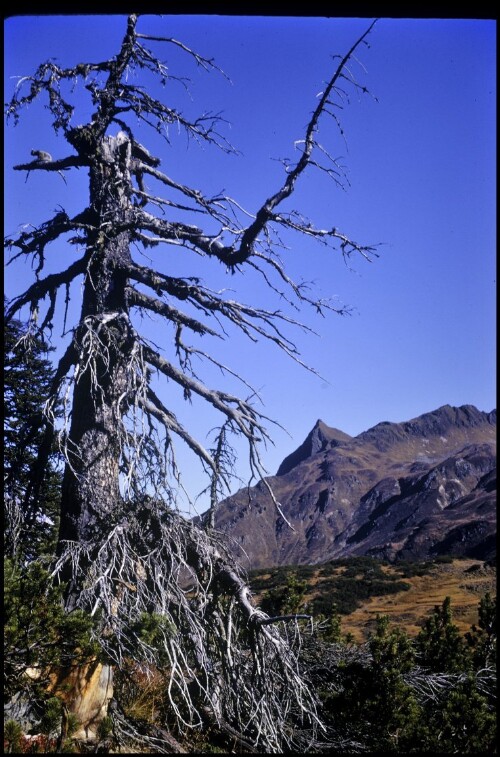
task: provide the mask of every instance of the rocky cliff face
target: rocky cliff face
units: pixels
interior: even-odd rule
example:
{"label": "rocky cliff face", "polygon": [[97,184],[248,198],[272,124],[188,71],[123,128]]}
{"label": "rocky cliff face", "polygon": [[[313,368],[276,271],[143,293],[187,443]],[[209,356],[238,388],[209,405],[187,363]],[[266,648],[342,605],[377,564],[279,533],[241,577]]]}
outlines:
{"label": "rocky cliff face", "polygon": [[221,504],[216,517],[216,527],[228,535],[236,556],[250,568],[288,564],[314,564],[338,557],[367,554],[391,560],[428,558],[442,554],[463,555],[486,559],[495,553],[496,522],[496,411],[484,413],[472,406],[452,407],[448,405],[404,423],[381,423],[354,438],[318,421],[302,445],[284,460],[275,476],[267,479],[294,531],[280,518],[264,484],[242,490]]}
{"label": "rocky cliff face", "polygon": [[309,457],[323,451],[327,448],[331,448],[336,446],[340,443],[349,441],[352,437],[337,429],[330,428],[319,419],[302,444],[293,452],[284,459],[277,472],[277,476],[284,475]]}

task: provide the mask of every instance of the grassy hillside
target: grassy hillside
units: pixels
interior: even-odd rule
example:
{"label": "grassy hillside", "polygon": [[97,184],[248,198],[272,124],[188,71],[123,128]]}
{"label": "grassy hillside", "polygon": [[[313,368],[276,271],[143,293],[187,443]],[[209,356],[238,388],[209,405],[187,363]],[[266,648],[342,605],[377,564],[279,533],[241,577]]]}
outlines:
{"label": "grassy hillside", "polygon": [[271,599],[283,596],[291,576],[300,610],[316,615],[320,613],[328,615],[335,609],[342,615],[342,632],[350,632],[356,641],[363,641],[374,627],[377,614],[388,615],[391,623],[405,629],[410,636],[415,636],[420,629],[422,621],[447,596],[451,596],[454,621],[462,634],[470,629],[471,624],[477,623],[478,600],[487,592],[496,595],[496,567],[480,560],[442,558],[435,562],[388,565],[367,557],[338,560],[315,566],[289,566],[268,570],[255,570],[250,573],[250,581],[258,602],[266,609]]}

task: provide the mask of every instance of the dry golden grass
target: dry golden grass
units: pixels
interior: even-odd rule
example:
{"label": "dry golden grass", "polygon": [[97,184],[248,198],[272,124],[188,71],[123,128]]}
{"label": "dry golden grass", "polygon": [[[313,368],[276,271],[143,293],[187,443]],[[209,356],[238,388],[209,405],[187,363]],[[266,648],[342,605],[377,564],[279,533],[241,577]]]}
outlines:
{"label": "dry golden grass", "polygon": [[[341,615],[342,630],[345,634],[350,633],[358,643],[366,640],[370,631],[374,629],[377,615],[387,615],[391,624],[402,628],[412,637],[416,636],[420,630],[424,619],[433,611],[436,605],[441,605],[446,596],[451,596],[453,619],[462,634],[469,630],[472,624],[477,624],[479,599],[487,592],[496,596],[496,569],[485,565],[483,561],[470,559],[461,559],[446,563],[436,563],[426,575],[407,578],[402,578],[397,566],[382,566],[383,571],[410,585],[410,590],[382,596],[373,596],[363,602],[361,606],[349,615]],[[345,572],[345,566],[339,566],[327,576],[319,575],[319,570],[307,578],[307,591],[302,601],[310,603],[314,597],[322,593],[322,583]],[[258,605],[266,591],[262,590],[253,595]],[[270,578],[272,573],[265,573],[261,578]],[[467,572],[473,566],[478,566],[475,570]]]}
{"label": "dry golden grass", "polygon": [[[373,629],[377,615],[387,615],[391,623],[406,630],[410,636],[414,636],[419,632],[422,622],[433,610],[436,605],[441,605],[446,596],[450,596],[454,622],[462,633],[467,632],[472,624],[478,622],[478,604],[481,597],[487,592],[496,595],[496,569],[485,566],[480,560],[456,560],[448,564],[436,564],[427,575],[402,579],[412,587],[407,591],[380,597],[372,597],[350,615],[342,617],[342,629],[344,633],[350,632],[358,642],[366,640],[369,631]],[[480,565],[479,569],[468,573],[467,570],[474,565]]]}

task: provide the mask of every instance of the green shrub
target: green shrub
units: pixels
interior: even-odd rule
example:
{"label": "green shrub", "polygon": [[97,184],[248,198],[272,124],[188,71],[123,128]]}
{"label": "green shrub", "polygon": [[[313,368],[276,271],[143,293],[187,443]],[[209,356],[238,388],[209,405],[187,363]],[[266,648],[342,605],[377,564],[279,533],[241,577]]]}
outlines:
{"label": "green shrub", "polygon": [[4,723],[4,745],[6,753],[15,753],[20,751],[22,731],[21,725],[14,720],[10,719]]}
{"label": "green shrub", "polygon": [[62,604],[63,585],[57,586],[52,584],[48,573],[37,561],[21,568],[7,558],[4,565],[4,665],[6,684],[5,693],[8,698],[26,685],[24,673],[28,667],[37,667],[41,672],[51,666],[64,666],[86,661],[98,653],[98,646],[91,639],[92,619],[81,610],[65,613]]}

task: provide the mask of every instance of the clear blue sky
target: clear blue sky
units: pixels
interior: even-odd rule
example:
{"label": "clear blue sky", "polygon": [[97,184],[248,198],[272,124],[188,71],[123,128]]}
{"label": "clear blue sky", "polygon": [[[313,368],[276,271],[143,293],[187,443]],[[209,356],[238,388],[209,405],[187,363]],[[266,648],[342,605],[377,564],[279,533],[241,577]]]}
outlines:
{"label": "clear blue sky", "polygon": [[[261,392],[265,413],[285,426],[291,436],[270,427],[276,445],[262,452],[268,471],[274,473],[282,458],[300,443],[318,418],[354,436],[381,421],[404,421],[445,404],[472,404],[487,412],[496,406],[495,306],[496,302],[496,22],[491,20],[380,19],[358,57],[366,72],[354,63],[353,70],[377,99],[352,95],[350,104],[340,115],[348,146],[330,122],[324,121],[321,138],[335,156],[343,156],[351,186],[343,193],[322,174],[311,172],[288,205],[303,210],[320,227],[335,226],[362,243],[383,243],[375,263],[352,259],[350,270],[339,255],[298,236],[290,237],[284,258],[293,277],[313,281],[320,296],[335,296],[355,309],[351,316],[320,318],[304,310],[301,319],[319,335],[294,334],[304,360],[318,371],[322,380],[300,368],[271,346],[234,337],[216,353]],[[333,70],[332,54],[344,53],[368,26],[370,18],[167,16],[140,18],[138,31],[175,37],[218,63],[232,80],[202,72],[172,48],[163,50],[172,74],[191,77],[191,99],[185,98],[182,85],[171,82],[163,94],[192,114],[204,110],[223,111],[231,126],[227,136],[242,154],[237,157],[188,145],[174,133],[170,147],[143,129],[136,134],[162,161],[162,168],[172,176],[209,194],[223,189],[252,211],[281,184],[281,166],[273,158],[294,157],[293,141],[301,138],[318,93]],[[31,73],[40,62],[53,56],[61,66],[106,59],[117,51],[125,30],[125,16],[17,16],[5,22],[5,100],[9,99],[17,77]],[[50,217],[60,203],[71,215],[87,206],[87,181],[82,171],[64,184],[57,174],[31,173],[28,180],[10,167],[28,159],[32,147],[47,150],[59,158],[69,154],[69,147],[51,131],[48,114],[41,103],[30,107],[17,127],[6,127],[5,232],[12,235],[23,223],[37,224]],[[195,258],[165,249],[153,259],[166,274],[201,275],[215,288],[231,287],[242,300],[275,306],[262,282],[248,276],[228,276],[219,265],[205,266]],[[164,398],[202,440],[216,420],[199,405],[191,407],[171,395]],[[6,268],[6,293],[10,298],[30,284],[32,273],[28,263]],[[58,242],[48,253],[48,273],[68,264],[68,249]],[[188,489],[193,492],[202,486],[189,456],[179,455]],[[76,122],[87,119],[90,108],[78,94]],[[168,349],[169,331],[156,324],[152,330],[158,341]],[[244,449],[238,468],[243,479],[248,474]],[[78,316],[78,286],[73,292],[72,315]],[[218,374],[207,371],[208,383],[222,382]],[[60,327],[54,330],[54,344],[61,348]]]}

